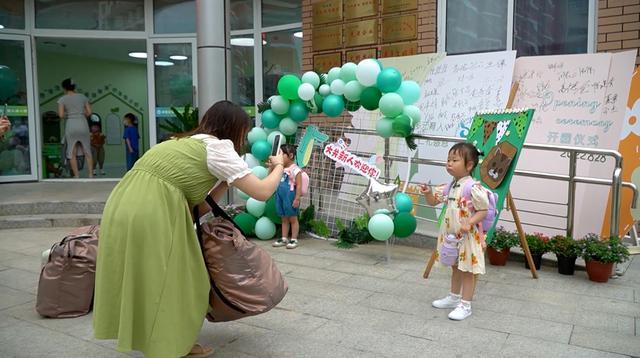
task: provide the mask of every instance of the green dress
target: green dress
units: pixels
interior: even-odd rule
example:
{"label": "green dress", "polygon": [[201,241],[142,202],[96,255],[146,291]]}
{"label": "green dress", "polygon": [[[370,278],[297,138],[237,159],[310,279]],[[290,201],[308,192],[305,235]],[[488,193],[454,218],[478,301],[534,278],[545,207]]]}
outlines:
{"label": "green dress", "polygon": [[118,339],[117,348],[122,351],[139,350],[149,357],[179,357],[188,354],[198,336],[208,307],[209,279],[193,226],[189,208],[202,201],[218,179],[207,168],[207,145],[200,139],[184,138],[164,142],[155,146],[142,157],[114,189],[108,199],[102,217],[97,265],[93,323],[95,336],[99,339]]}

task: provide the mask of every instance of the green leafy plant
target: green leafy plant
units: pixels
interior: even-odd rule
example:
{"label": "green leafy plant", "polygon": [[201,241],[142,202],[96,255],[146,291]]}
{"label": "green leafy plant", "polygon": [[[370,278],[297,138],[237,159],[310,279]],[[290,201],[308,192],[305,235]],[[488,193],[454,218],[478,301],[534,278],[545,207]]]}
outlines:
{"label": "green leafy plant", "polygon": [[351,248],[358,244],[364,244],[372,241],[375,239],[369,234],[368,227],[369,215],[365,213],[361,216],[357,217],[347,226],[344,225],[341,220],[337,219],[336,224],[339,230],[338,236],[338,240],[335,245],[340,248]]}
{"label": "green leafy plant", "polygon": [[561,235],[555,235],[549,242],[549,250],[559,256],[572,257],[577,257],[582,255],[582,248],[579,242],[570,237],[565,236]]}
{"label": "green leafy plant", "polygon": [[310,205],[300,213],[299,219],[300,227],[300,231],[310,231],[318,235],[323,237],[327,237],[330,235],[330,231],[326,224],[322,220],[315,219],[315,209],[313,205]]}
{"label": "green leafy plant", "polygon": [[550,247],[549,246],[549,238],[541,233],[536,233],[532,234],[527,234],[525,235],[528,246],[531,254],[537,254],[541,255],[549,251]]}
{"label": "green leafy plant", "polygon": [[190,104],[187,104],[182,112],[181,112],[174,107],[170,107],[176,118],[166,118],[163,122],[159,123],[159,127],[164,130],[172,134],[175,134],[187,132],[197,127],[198,125],[198,108],[192,108]]}
{"label": "green leafy plant", "polygon": [[498,227],[495,231],[491,239],[487,244],[488,246],[493,248],[499,251],[505,248],[509,248],[514,247],[518,245],[518,238],[516,233],[505,230],[503,227]]}
{"label": "green leafy plant", "polygon": [[589,260],[598,261],[604,263],[621,263],[628,259],[629,255],[629,252],[627,248],[617,236],[613,236],[607,239],[603,240],[595,234],[588,234],[581,242],[581,244],[583,251],[582,255],[585,260]]}
{"label": "green leafy plant", "polygon": [[312,220],[310,223],[311,231],[316,234],[322,237],[327,237],[330,235],[330,231],[325,222],[324,222],[320,220]]}

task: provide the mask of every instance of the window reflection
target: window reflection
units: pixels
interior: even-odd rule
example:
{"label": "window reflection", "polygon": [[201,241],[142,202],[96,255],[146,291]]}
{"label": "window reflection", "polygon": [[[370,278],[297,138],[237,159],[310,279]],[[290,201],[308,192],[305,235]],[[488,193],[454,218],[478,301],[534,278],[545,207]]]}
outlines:
{"label": "window reflection", "polygon": [[277,82],[284,74],[291,73],[299,74],[301,70],[301,64],[302,38],[293,35],[301,30],[299,28],[289,30],[265,33],[263,35],[263,94],[265,99],[277,93]]}

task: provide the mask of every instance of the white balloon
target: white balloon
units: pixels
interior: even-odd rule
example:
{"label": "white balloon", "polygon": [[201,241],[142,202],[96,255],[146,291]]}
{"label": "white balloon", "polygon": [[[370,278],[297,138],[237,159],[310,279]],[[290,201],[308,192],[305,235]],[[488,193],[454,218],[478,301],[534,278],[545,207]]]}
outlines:
{"label": "white balloon", "polygon": [[334,67],[330,69],[327,75],[327,83],[330,84],[335,80],[339,78],[340,78],[341,68],[339,67]]}
{"label": "white balloon", "polygon": [[309,83],[302,83],[298,88],[298,95],[302,100],[307,101],[311,100],[314,97],[315,93],[315,89],[313,85]]}
{"label": "white balloon", "polygon": [[332,93],[339,96],[344,94],[344,90],[345,84],[343,80],[339,79],[336,79],[330,84],[331,92]]}
{"label": "white balloon", "polygon": [[307,71],[309,72],[305,72],[301,78],[301,82],[310,84],[314,87],[314,91],[318,87],[320,83],[320,79],[317,73],[312,71]]}
{"label": "white balloon", "polygon": [[357,66],[356,71],[356,77],[359,82],[364,86],[368,87],[376,85],[377,77],[381,70],[378,64],[375,60],[371,59],[365,59],[360,62]]}
{"label": "white balloon", "polygon": [[248,153],[244,155],[244,160],[247,164],[249,168],[252,168],[256,166],[260,165],[260,163],[258,159],[250,153]]}
{"label": "white balloon", "polygon": [[328,96],[331,92],[331,89],[329,85],[325,84],[324,84],[319,87],[319,91],[320,95],[324,96]]}

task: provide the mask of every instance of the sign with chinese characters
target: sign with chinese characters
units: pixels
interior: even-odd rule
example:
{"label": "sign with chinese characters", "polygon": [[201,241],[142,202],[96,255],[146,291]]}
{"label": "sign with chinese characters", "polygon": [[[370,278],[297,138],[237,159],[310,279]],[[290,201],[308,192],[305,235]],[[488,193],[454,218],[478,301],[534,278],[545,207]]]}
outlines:
{"label": "sign with chinese characters", "polygon": [[416,42],[412,42],[410,43],[406,43],[387,45],[382,46],[381,51],[381,58],[392,57],[412,56],[417,54],[418,46]]}
{"label": "sign with chinese characters", "polygon": [[335,53],[323,54],[318,55],[314,55],[313,60],[313,69],[322,72],[326,72],[333,67],[338,67],[342,66],[342,57],[340,51]]}
{"label": "sign with chinese characters", "polygon": [[353,19],[370,16],[374,16],[378,14],[378,0],[344,0],[344,16],[346,20]]}
{"label": "sign with chinese characters", "polygon": [[342,0],[328,0],[313,4],[313,24],[315,25],[328,23],[333,22],[342,21]]}
{"label": "sign with chinese characters", "polygon": [[341,137],[336,143],[331,143],[325,146],[324,153],[325,155],[339,164],[344,167],[348,167],[358,174],[368,178],[372,178],[377,179],[380,175],[380,170],[373,164],[356,156],[347,150],[347,145]]}
{"label": "sign with chinese characters", "polygon": [[331,49],[334,49],[342,47],[342,24],[323,27],[314,27],[312,39],[313,43],[313,50],[316,51]]}
{"label": "sign with chinese characters", "polygon": [[377,58],[377,51],[374,47],[370,49],[359,50],[351,51],[347,51],[346,54],[346,61],[349,62],[358,63],[362,60],[370,58]]}
{"label": "sign with chinese characters", "polygon": [[382,7],[382,13],[384,14],[401,11],[417,10],[418,6],[418,0],[383,0]]}
{"label": "sign with chinese characters", "polygon": [[410,14],[408,15],[396,16],[382,19],[382,42],[387,43],[409,40],[413,40],[417,38],[417,14]]}
{"label": "sign with chinese characters", "polygon": [[378,37],[378,19],[372,19],[370,20],[366,20],[344,24],[345,44],[348,47],[352,47],[365,45],[376,44]]}

